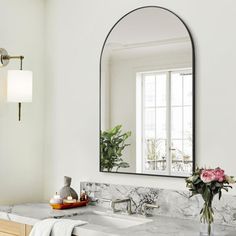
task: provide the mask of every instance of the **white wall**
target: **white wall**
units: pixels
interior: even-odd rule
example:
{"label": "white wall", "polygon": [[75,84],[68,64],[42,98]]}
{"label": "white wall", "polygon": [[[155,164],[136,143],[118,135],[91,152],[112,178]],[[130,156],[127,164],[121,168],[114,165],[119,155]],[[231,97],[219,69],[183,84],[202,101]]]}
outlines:
{"label": "white wall", "polygon": [[[236,59],[236,51],[235,47],[236,35],[234,28],[234,23],[236,19],[236,0],[218,1],[210,0],[206,1],[180,0],[176,1],[166,0],[99,0],[72,0],[68,1],[60,0],[47,0],[47,7],[47,116],[46,150],[44,163],[45,175],[45,200],[62,185],[64,175],[72,176],[74,180],[73,184],[78,190],[79,182],[83,180],[122,184],[141,185],[177,189],[185,189],[184,179],[99,173],[98,147],[99,119],[99,88],[99,58],[102,45],[106,35],[115,22],[126,13],[135,8],[146,5],[157,5],[165,7],[177,13],[189,26],[192,32],[196,47],[196,82],[197,124],[196,129],[197,141],[196,152],[197,164],[205,166],[220,166],[226,169],[228,173],[236,175],[235,154],[233,147],[235,146],[236,120],[236,95],[235,91],[236,81],[233,70]],[[231,193],[236,193],[236,187]]]}
{"label": "white wall", "polygon": [[0,204],[18,203],[39,201],[42,197],[42,178],[43,134],[44,98],[44,63],[43,59],[44,29],[44,1],[40,0],[0,0],[1,17],[0,28],[0,47],[6,48],[11,55],[16,55],[23,54],[25,57],[23,67],[33,71],[34,75],[33,86],[33,103],[22,105],[22,121],[18,123],[18,111],[17,104],[13,103],[6,103],[6,73],[8,69],[19,69],[19,61],[11,61],[9,65],[5,68],[0,68]]}

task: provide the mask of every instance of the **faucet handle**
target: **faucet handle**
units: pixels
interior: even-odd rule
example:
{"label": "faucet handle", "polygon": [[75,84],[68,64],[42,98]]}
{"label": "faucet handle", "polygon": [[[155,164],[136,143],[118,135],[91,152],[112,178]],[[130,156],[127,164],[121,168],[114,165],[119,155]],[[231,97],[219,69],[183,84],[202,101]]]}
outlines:
{"label": "faucet handle", "polygon": [[159,208],[160,206],[155,204],[151,204],[145,203],[144,202],[143,207],[147,208],[151,208],[151,209],[155,208]]}
{"label": "faucet handle", "polygon": [[152,209],[156,209],[160,207],[159,205],[155,204],[144,203],[142,206],[142,214],[146,216],[151,215],[149,214],[148,214],[147,210]]}

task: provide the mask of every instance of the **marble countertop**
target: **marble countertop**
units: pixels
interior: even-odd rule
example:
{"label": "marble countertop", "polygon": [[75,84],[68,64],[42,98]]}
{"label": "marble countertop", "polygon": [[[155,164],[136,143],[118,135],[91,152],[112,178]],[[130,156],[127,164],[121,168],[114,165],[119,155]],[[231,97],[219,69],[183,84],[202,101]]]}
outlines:
{"label": "marble countertop", "polygon": [[[161,216],[155,216],[153,217],[147,218],[153,220],[147,223],[136,226],[120,229],[115,229],[109,228],[106,230],[102,229],[97,225],[88,224],[78,227],[76,227],[73,233],[74,235],[99,236],[118,235],[127,236],[132,234],[136,236],[152,236],[156,235],[161,236],[199,236],[199,223],[195,221],[167,217]],[[76,219],[76,216],[87,211],[93,211],[93,210],[106,212],[104,208],[92,206],[85,207],[66,210],[52,210],[48,204],[21,204],[23,205],[5,206],[0,206],[0,219],[9,220],[25,224],[33,225],[40,220],[48,218],[67,218]],[[216,236],[236,236],[236,228],[227,226],[219,225],[215,225]]]}

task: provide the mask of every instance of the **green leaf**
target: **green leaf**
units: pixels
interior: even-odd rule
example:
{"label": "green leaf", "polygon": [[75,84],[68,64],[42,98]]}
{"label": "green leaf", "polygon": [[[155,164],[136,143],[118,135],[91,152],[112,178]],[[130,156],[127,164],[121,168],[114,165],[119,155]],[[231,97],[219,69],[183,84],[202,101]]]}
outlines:
{"label": "green leaf", "polygon": [[206,201],[204,202],[208,202],[211,198],[211,191],[209,187],[209,186],[206,185],[204,190],[203,191],[203,195],[202,195],[204,200]]}
{"label": "green leaf", "polygon": [[112,171],[112,170],[115,166],[117,169],[122,168],[128,168],[129,164],[126,162],[124,162],[122,157],[124,149],[129,146],[131,145],[124,142],[131,136],[131,132],[129,131],[125,133],[122,133],[122,125],[118,125],[113,128],[107,131],[100,131],[100,147],[101,165],[101,169],[103,170]]}
{"label": "green leaf", "polygon": [[215,186],[218,187],[222,187],[224,185],[222,183],[216,182],[215,181]]}

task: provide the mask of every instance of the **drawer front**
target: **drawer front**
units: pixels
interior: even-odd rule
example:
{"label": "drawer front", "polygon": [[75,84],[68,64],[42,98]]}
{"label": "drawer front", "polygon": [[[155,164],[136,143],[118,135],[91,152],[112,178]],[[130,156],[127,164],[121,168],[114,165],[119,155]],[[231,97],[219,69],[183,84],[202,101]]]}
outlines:
{"label": "drawer front", "polygon": [[30,233],[32,229],[32,226],[28,225],[26,225],[26,229],[25,236],[29,236]]}
{"label": "drawer front", "polygon": [[0,220],[0,236],[28,236],[30,232],[31,228],[32,227],[22,224],[5,220]]}
{"label": "drawer front", "polygon": [[0,236],[16,236],[13,234],[11,234],[0,232]]}

